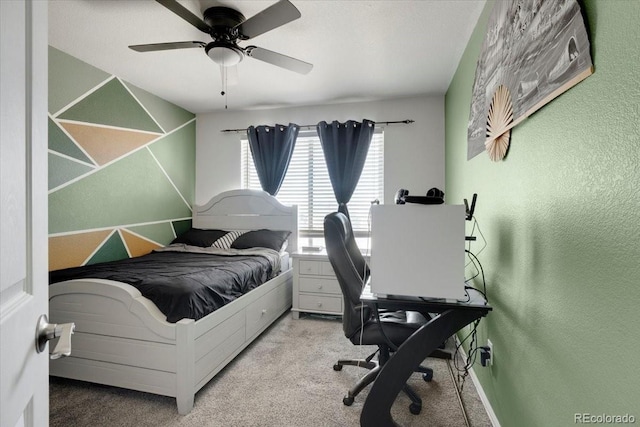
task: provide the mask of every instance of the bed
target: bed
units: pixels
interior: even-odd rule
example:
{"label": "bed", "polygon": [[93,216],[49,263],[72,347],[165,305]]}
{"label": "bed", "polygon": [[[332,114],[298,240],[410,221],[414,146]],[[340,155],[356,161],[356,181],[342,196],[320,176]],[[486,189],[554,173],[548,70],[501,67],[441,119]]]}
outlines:
{"label": "bed", "polygon": [[[174,323],[167,321],[167,316],[149,299],[133,286],[119,281],[103,279],[75,279],[51,284],[49,288],[49,317],[53,323],[75,323],[76,329],[72,339],[72,356],[50,361],[50,375],[103,384],[168,396],[175,397],[179,414],[188,414],[193,407],[195,393],[209,381],[292,305],[292,272],[288,258],[284,253],[282,273],[199,319],[184,318]],[[250,190],[235,190],[218,194],[205,205],[194,207],[192,227],[200,229],[246,230],[291,230],[286,247],[286,252],[293,252],[297,247],[297,208],[284,206],[266,192]]]}

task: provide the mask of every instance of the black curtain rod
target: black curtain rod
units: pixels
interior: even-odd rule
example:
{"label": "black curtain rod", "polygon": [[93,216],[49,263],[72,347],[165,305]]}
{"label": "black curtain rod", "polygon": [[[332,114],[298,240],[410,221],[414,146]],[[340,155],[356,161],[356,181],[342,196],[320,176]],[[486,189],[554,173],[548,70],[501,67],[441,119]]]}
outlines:
{"label": "black curtain rod", "polygon": [[[399,124],[411,124],[415,122],[414,120],[409,119],[405,120],[397,121],[375,122],[376,126],[378,124],[382,125]],[[222,130],[220,131],[226,133],[229,132],[246,132],[247,128],[243,129],[228,129]],[[300,125],[299,127],[302,129],[315,129],[317,125]]]}

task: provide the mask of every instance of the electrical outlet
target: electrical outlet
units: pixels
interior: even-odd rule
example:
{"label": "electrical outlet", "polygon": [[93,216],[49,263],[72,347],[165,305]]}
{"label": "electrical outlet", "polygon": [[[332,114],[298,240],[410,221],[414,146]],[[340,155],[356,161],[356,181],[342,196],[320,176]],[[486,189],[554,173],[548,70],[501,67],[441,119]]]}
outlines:
{"label": "electrical outlet", "polygon": [[487,340],[487,346],[489,349],[490,358],[489,359],[489,366],[492,366],[494,363],[495,356],[493,344],[492,344],[491,340]]}

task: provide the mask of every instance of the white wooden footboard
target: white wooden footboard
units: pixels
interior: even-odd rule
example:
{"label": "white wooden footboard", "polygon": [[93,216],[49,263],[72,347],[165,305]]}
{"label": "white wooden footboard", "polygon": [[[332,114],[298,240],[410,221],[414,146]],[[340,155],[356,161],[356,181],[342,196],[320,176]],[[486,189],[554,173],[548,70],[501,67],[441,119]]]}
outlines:
{"label": "white wooden footboard", "polygon": [[169,396],[176,398],[179,413],[186,414],[193,408],[194,394],[212,378],[263,331],[291,306],[292,271],[290,270],[200,320],[184,319],[174,324],[164,321],[165,317],[150,300],[142,296],[138,290],[126,284],[107,280],[75,280],[53,284],[50,288],[50,320],[55,323],[75,322],[76,331],[72,338],[72,357],[51,361],[50,375],[87,381]]}

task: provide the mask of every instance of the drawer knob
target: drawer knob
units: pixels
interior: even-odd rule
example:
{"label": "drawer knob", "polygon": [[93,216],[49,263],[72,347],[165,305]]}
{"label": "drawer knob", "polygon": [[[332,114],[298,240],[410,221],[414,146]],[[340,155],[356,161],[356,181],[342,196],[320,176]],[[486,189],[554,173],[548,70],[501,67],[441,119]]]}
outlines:
{"label": "drawer knob", "polygon": [[261,314],[263,315],[267,314],[267,309],[262,309]]}
{"label": "drawer knob", "polygon": [[318,307],[322,307],[322,303],[320,302],[318,302],[317,305]]}
{"label": "drawer knob", "polygon": [[319,283],[318,288],[320,291],[323,287],[323,285],[321,284],[320,285]]}

